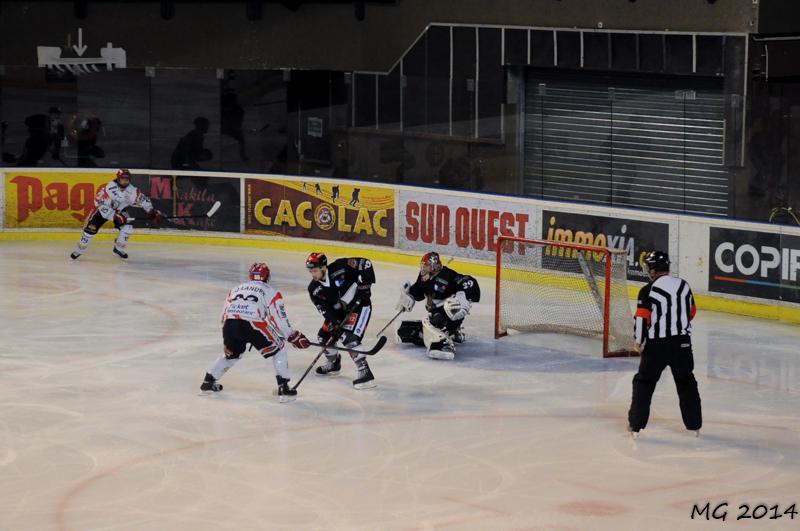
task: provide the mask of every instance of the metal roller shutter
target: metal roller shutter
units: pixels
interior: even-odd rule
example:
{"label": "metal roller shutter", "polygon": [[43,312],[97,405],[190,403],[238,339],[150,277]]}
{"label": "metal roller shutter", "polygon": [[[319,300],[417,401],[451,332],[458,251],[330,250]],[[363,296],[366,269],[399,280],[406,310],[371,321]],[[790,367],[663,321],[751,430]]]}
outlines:
{"label": "metal roller shutter", "polygon": [[724,97],[721,90],[675,90],[657,87],[613,86],[566,81],[542,82],[529,74],[526,85],[524,167],[524,192],[526,196],[693,213],[728,215],[728,174],[724,164]]}

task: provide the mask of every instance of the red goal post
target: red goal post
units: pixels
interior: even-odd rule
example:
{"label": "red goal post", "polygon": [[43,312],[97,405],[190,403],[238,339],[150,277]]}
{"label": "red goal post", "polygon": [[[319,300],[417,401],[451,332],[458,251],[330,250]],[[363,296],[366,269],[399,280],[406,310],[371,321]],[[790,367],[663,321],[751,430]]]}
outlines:
{"label": "red goal post", "polygon": [[522,331],[571,334],[602,338],[603,357],[636,356],[633,346],[633,316],[628,298],[626,261],[627,251],[566,242],[502,236],[498,238],[496,253],[495,338],[507,335],[508,329]]}

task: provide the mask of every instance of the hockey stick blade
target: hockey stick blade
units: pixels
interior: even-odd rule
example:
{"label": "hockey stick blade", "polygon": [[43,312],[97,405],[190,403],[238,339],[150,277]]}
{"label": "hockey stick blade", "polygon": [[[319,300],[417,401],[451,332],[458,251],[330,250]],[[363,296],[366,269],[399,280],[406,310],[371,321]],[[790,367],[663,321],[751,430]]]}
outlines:
{"label": "hockey stick blade", "polygon": [[386,344],[387,340],[386,336],[381,336],[378,340],[376,344],[370,349],[366,351],[348,349],[344,347],[337,347],[314,342],[309,342],[310,345],[313,346],[323,347],[332,350],[344,351],[349,352],[356,354],[362,354],[370,356],[377,354],[383,347]]}
{"label": "hockey stick blade", "polygon": [[[221,201],[216,201],[209,210],[206,214],[194,215],[170,216],[163,216],[163,219],[169,220],[184,219],[192,219],[211,218],[221,206]],[[131,217],[127,218],[128,223],[129,222],[145,219],[150,219],[148,218],[138,218]]]}

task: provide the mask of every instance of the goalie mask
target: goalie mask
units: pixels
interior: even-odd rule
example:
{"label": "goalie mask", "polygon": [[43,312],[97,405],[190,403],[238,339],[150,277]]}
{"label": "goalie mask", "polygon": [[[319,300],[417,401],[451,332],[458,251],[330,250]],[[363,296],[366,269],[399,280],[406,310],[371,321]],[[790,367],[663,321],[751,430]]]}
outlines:
{"label": "goalie mask", "polygon": [[441,262],[439,254],[435,252],[428,252],[422,258],[420,264],[420,274],[424,282],[435,276],[442,270],[443,266]]}
{"label": "goalie mask", "polygon": [[116,174],[115,182],[117,183],[120,188],[124,189],[131,184],[131,172],[127,169],[119,169]]}
{"label": "goalie mask", "polygon": [[253,281],[259,281],[267,283],[269,281],[271,274],[269,267],[264,263],[255,263],[250,267],[249,274],[249,279]]}

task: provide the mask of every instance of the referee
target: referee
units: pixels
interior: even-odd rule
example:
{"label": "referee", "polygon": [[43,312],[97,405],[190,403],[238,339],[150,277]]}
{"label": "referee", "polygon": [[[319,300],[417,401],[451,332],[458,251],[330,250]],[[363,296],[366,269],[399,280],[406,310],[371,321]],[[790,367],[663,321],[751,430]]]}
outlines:
{"label": "referee", "polygon": [[701,404],[696,380],[693,374],[694,363],[691,342],[691,321],[696,313],[696,309],[691,289],[685,280],[669,275],[670,260],[667,254],[660,251],[652,251],[644,257],[644,265],[652,281],[640,289],[635,317],[635,348],[641,355],[639,370],[633,379],[632,400],[628,416],[629,430],[635,438],[647,425],[652,395],[663,370],[669,365],[676,385],[682,418],[686,429],[695,431],[698,436],[702,425]]}

